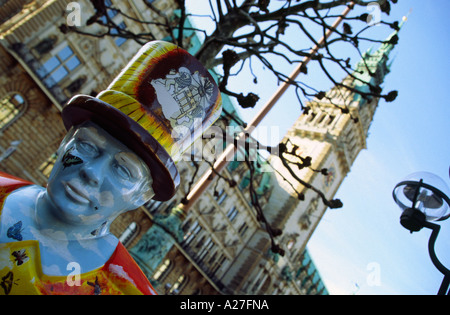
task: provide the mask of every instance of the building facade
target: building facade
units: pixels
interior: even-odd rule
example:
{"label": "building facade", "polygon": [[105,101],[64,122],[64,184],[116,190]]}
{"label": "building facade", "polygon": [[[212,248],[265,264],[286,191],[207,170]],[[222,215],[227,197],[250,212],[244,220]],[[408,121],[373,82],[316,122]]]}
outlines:
{"label": "building facade", "polygon": [[[157,240],[155,249],[160,252],[157,262],[149,268],[144,260],[142,266],[160,294],[328,294],[306,249],[306,244],[327,208],[316,193],[301,186],[292,187],[285,180],[295,184],[294,179],[284,170],[279,159],[272,157],[268,162],[261,160],[254,161],[255,170],[251,175],[243,157],[238,154],[179,224],[175,241],[162,251],[163,242]],[[68,14],[76,12],[69,7],[70,0],[10,0],[1,2],[0,21],[0,170],[45,186],[59,144],[66,132],[62,124],[60,112],[66,101],[76,94],[96,95],[109,84],[141,46],[131,39],[110,36],[92,37],[70,32],[63,34],[58,26],[67,24]],[[334,87],[322,101],[317,99],[310,103],[311,112],[301,116],[283,140],[289,150],[296,148],[297,154],[311,157],[314,169],[326,168],[329,172],[324,176],[309,169],[299,171],[298,176],[323,191],[331,199],[348,172],[359,151],[364,148],[368,130],[378,103],[378,99],[365,99],[357,93]],[[180,190],[173,199],[165,203],[151,201],[138,210],[124,214],[115,221],[111,229],[131,252],[137,248],[150,244],[145,242],[150,231],[171,226],[165,219],[185,197],[194,182],[210,167],[203,154],[223,147],[223,138],[219,136],[213,140],[205,139],[195,146],[201,150],[200,159],[190,159],[190,152],[178,165],[181,178]],[[375,77],[369,76],[362,61],[358,66],[359,77],[379,85],[388,71],[387,58],[392,46],[385,45],[375,52],[368,52],[364,57]],[[284,257],[272,253],[270,240],[262,222],[251,202],[251,186],[257,194],[259,203],[271,225],[284,231],[276,240],[286,252]],[[137,20],[157,19],[141,0],[111,2],[106,0],[107,5],[113,5]],[[112,11],[110,17],[117,24],[137,32],[151,32],[155,38],[164,39],[170,36],[162,29],[140,23],[132,23],[121,14]],[[90,0],[77,1],[82,11],[80,16],[82,26],[95,12]],[[177,2],[157,0],[152,3],[169,16],[176,16]],[[231,126],[240,129],[225,113],[215,125],[221,131]],[[368,87],[350,75],[344,81],[364,92]],[[191,51],[195,50],[200,44],[193,34],[188,34]],[[236,114],[232,103],[224,96],[224,107],[227,113]],[[337,106],[348,106],[351,115],[343,113]],[[306,199],[302,202],[295,195],[299,192],[304,193]],[[105,31],[100,25],[92,25],[99,34]]]}

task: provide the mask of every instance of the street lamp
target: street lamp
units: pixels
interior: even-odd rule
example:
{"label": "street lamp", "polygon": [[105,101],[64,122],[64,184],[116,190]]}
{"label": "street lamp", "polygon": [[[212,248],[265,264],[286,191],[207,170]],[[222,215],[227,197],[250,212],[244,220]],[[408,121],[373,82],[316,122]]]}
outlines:
{"label": "street lamp", "polygon": [[408,176],[401,182],[396,185],[393,191],[393,198],[403,212],[400,219],[400,224],[412,233],[420,231],[424,227],[431,229],[432,233],[430,237],[428,249],[432,262],[440,272],[444,275],[444,279],[439,290],[438,295],[450,295],[449,287],[450,285],[450,270],[445,267],[439,260],[436,255],[434,247],[441,226],[433,222],[444,221],[450,217],[450,190],[444,181],[439,177],[431,173],[425,172],[418,172]]}

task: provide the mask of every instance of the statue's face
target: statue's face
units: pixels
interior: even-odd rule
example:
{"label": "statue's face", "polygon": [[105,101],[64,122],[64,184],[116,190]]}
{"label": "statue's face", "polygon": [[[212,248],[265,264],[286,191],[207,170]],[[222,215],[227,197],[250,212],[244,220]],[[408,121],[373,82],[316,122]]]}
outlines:
{"label": "statue's face", "polygon": [[[153,196],[147,192],[151,188],[152,180],[150,172],[146,164],[123,144],[114,138],[101,128],[89,121],[77,127],[63,142],[59,150],[59,157],[50,176],[47,188],[48,194],[56,209],[56,215],[65,221],[77,224],[89,224],[101,222],[108,218],[114,217],[123,212],[137,208]],[[146,200],[141,197],[146,193]]]}

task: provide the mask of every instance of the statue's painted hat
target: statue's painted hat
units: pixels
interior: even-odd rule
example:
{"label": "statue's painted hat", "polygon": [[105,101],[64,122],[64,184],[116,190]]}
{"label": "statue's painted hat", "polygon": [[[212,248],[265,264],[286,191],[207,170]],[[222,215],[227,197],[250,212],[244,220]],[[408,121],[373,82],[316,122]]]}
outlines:
{"label": "statue's painted hat", "polygon": [[101,92],[96,98],[83,95],[74,96],[62,110],[62,118],[67,129],[89,120],[101,126],[113,136],[126,145],[144,160],[152,172],[155,200],[164,201],[168,200],[174,195],[179,184],[179,176],[175,163],[179,161],[184,151],[221,115],[221,96],[215,81],[203,65],[186,51],[171,43],[157,41],[146,43],[106,90]]}

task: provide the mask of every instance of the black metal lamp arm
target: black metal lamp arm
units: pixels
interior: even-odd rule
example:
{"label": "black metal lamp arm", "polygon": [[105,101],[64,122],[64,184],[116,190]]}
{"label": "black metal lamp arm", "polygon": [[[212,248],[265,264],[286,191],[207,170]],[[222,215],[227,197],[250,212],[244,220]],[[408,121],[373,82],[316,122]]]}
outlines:
{"label": "black metal lamp arm", "polygon": [[449,287],[450,283],[450,270],[441,263],[437,257],[435,250],[435,246],[436,240],[440,230],[440,225],[435,224],[430,222],[425,222],[424,227],[431,229],[432,233],[430,237],[428,246],[430,258],[437,269],[444,275],[444,279],[439,290],[438,295],[445,295],[445,294],[449,295],[450,291],[447,291]]}

